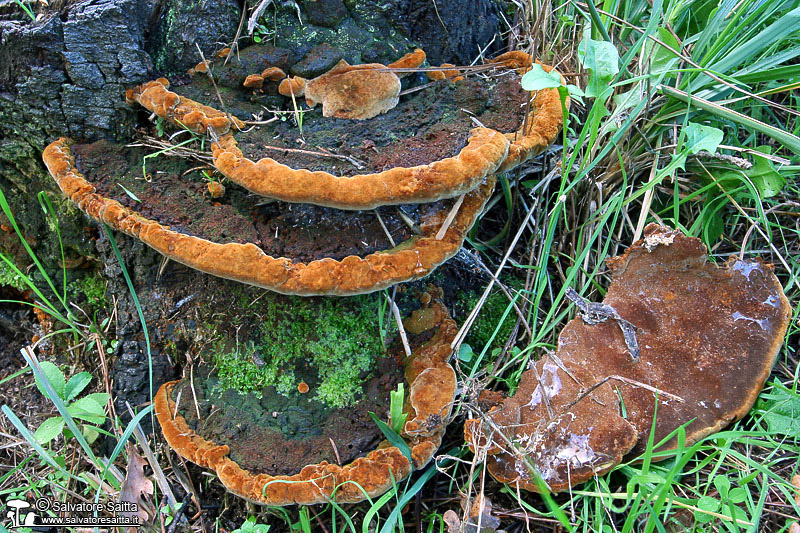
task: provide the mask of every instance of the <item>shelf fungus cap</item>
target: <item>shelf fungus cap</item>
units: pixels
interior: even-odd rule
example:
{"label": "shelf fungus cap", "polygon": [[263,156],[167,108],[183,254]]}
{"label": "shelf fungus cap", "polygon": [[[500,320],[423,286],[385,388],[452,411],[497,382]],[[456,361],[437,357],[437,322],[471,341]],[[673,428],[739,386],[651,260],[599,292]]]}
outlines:
{"label": "shelf fungus cap", "polygon": [[297,76],[292,77],[288,77],[280,81],[278,92],[282,95],[287,97],[296,96],[294,97],[303,96],[306,82],[304,78]]}
{"label": "shelf fungus cap", "polygon": [[308,296],[317,295],[352,295],[373,292],[399,283],[424,277],[457,252],[494,189],[495,177],[491,174],[465,196],[457,214],[442,236],[438,235],[449,212],[447,207],[425,213],[420,220],[420,233],[390,249],[369,254],[363,257],[351,255],[339,260],[327,257],[307,262],[294,262],[288,258],[268,256],[254,243],[219,243],[171,229],[128,208],[113,199],[97,194],[95,188],[77,168],[70,151],[70,141],[64,137],[48,145],[43,154],[43,159],[51,175],[67,197],[91,217],[140,240],[166,257],[203,272],[287,294]]}
{"label": "shelf fungus cap", "polygon": [[323,116],[328,117],[363,120],[371,118],[394,108],[398,103],[401,86],[399,77],[395,73],[384,70],[387,66],[379,64],[350,65],[342,59],[333,69],[307,82],[304,91],[306,103],[312,107],[321,102]]}
{"label": "shelf fungus cap", "polygon": [[[687,446],[742,418],[751,408],[774,364],[791,317],[791,309],[771,266],[760,260],[732,260],[720,267],[707,261],[706,250],[700,240],[652,223],[644,229],[644,238],[631,246],[623,255],[608,260],[613,277],[602,304],[584,304],[588,314],[571,320],[560,333],[555,367],[549,362],[537,363],[538,374],[528,369],[515,396],[487,414],[494,426],[521,424],[511,432],[518,442],[545,442],[561,431],[560,426],[546,424],[551,414],[544,409],[521,408],[541,391],[547,391],[554,414],[570,399],[578,382],[582,390],[605,395],[587,412],[576,411],[581,402],[568,401],[570,417],[569,432],[578,436],[583,430],[593,454],[614,458],[605,469],[620,461],[620,450],[628,446],[632,455],[644,453],[649,438],[657,444],[684,425]],[[486,442],[487,425],[476,420],[468,421],[466,438],[473,445],[486,446],[490,471],[501,481],[520,481],[521,487],[536,490],[511,448],[498,444],[496,438]],[[628,424],[632,429],[612,449],[595,441],[608,434],[609,423],[619,429]],[[541,451],[553,448],[542,445],[528,457],[545,478],[553,462]],[[657,448],[654,460],[666,458],[677,445],[677,436]],[[569,480],[572,484],[588,479],[573,460]],[[636,341],[626,337],[622,323],[632,324]],[[551,488],[564,491],[563,476],[556,471],[557,477]],[[570,458],[580,458],[573,445],[568,440]],[[658,401],[655,435],[650,435]],[[610,382],[620,397],[607,393]],[[532,435],[518,428],[538,428]]]}
{"label": "shelf fungus cap", "polygon": [[130,103],[137,103],[148,110],[180,127],[185,127],[197,133],[203,134],[211,130],[218,135],[228,133],[232,127],[239,130],[244,129],[244,123],[235,117],[230,117],[218,110],[177,94],[169,90],[169,83],[165,78],[160,78],[126,91],[126,100]]}
{"label": "shelf fungus cap", "polygon": [[[635,327],[639,354],[638,363],[632,358],[620,328],[612,319],[591,326],[578,318],[560,335],[559,350],[563,361],[591,371],[596,377],[619,376],[630,381],[616,383],[625,405],[628,421],[636,427],[641,437],[633,452],[639,454],[645,450],[655,410],[656,392],[634,383],[641,383],[660,391],[654,442],[659,442],[680,426],[686,424],[686,446],[741,418],[750,410],[774,365],[791,317],[791,309],[771,265],[759,259],[731,260],[721,266],[708,262],[705,247],[700,240],[666,227],[651,224],[644,229],[644,238],[631,246],[624,254],[608,261],[613,277],[603,303],[610,306]],[[677,445],[674,437],[658,450],[671,450]]]}
{"label": "shelf fungus cap", "polygon": [[[407,54],[398,60],[389,64],[387,68],[396,69],[414,69],[420,66],[426,60],[426,54],[421,48],[417,48],[412,52]],[[401,78],[411,73],[409,72],[395,72],[396,75]]]}
{"label": "shelf fungus cap", "polygon": [[434,409],[447,414],[424,435],[409,435],[404,431],[402,435],[411,450],[411,461],[396,447],[385,440],[374,450],[344,466],[324,462],[306,466],[295,475],[276,475],[244,469],[230,458],[230,446],[216,444],[203,438],[190,427],[173,400],[172,390],[179,382],[175,381],[164,384],[154,397],[155,411],[167,442],[179,455],[201,466],[214,470],[221,481],[229,491],[243,498],[260,504],[281,506],[297,504],[308,505],[334,500],[338,503],[357,503],[367,498],[381,495],[416,469],[424,467],[432,458],[439,446],[447,423],[453,396],[437,394],[438,405],[421,398],[420,388],[429,389],[429,384],[425,377],[429,371],[445,367],[450,368],[440,385],[449,391],[455,391],[456,379],[447,361],[450,354],[449,346],[458,329],[440,302],[434,298],[426,308],[433,308],[435,319],[428,324],[426,330],[434,329],[433,336],[416,348],[406,363],[406,374],[410,381],[411,393],[404,407],[406,411],[419,412],[421,400],[426,409]]}
{"label": "shelf fungus cap", "polygon": [[211,145],[215,167],[232,181],[258,195],[296,203],[307,203],[340,209],[363,210],[385,205],[431,202],[471,192],[500,166],[509,150],[509,141],[504,135],[489,128],[474,128],[471,132],[466,146],[456,155],[427,164],[410,167],[397,167],[376,173],[336,176],[327,172],[293,168],[266,157],[255,162],[245,157],[232,134],[225,135]]}
{"label": "shelf fungus cap", "polygon": [[495,479],[531,491],[540,492],[532,472],[536,471],[551,492],[559,492],[604,473],[620,462],[625,454],[631,450],[638,438],[637,430],[620,416],[615,392],[608,383],[589,390],[594,383],[593,375],[578,371],[564,372],[554,360],[545,357],[523,373],[517,392],[489,411],[485,418],[468,420],[465,425],[465,439],[475,453],[480,449],[485,452],[488,470]]}
{"label": "shelf fungus cap", "polygon": [[448,63],[443,63],[439,68],[441,70],[433,70],[426,72],[427,77],[432,81],[439,81],[447,79],[455,83],[464,79],[459,70],[455,68],[455,65]]}

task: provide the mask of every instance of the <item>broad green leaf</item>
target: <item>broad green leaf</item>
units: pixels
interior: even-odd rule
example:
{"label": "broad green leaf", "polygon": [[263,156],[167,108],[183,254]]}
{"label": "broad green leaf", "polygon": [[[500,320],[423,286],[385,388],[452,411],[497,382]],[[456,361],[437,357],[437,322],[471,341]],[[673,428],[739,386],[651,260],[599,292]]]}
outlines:
{"label": "broad green leaf", "polygon": [[690,123],[680,131],[685,136],[684,147],[690,154],[696,154],[701,151],[705,150],[711,153],[715,153],[724,136],[723,131],[713,126],[706,126],[695,123]]}
{"label": "broad green leaf", "polygon": [[561,79],[559,74],[555,71],[545,72],[541,65],[535,62],[530,70],[522,77],[521,82],[522,88],[528,91],[536,91],[551,88],[556,88],[561,86]]}
{"label": "broad green leaf", "polygon": [[38,443],[43,445],[48,443],[61,434],[64,426],[64,420],[60,417],[52,417],[45,420],[34,433],[33,436]]}
{"label": "broad green leaf", "polygon": [[791,438],[800,437],[800,396],[788,389],[777,383],[773,383],[772,391],[762,393],[757,401],[755,409],[761,416],[769,432],[774,435],[785,435]]}
{"label": "broad green leaf", "polygon": [[[786,184],[786,180],[776,171],[775,171],[771,161],[765,157],[754,155],[755,162],[753,166],[744,172],[751,180],[758,191],[761,198],[769,198],[777,195]],[[769,154],[772,149],[768,146],[760,146],[755,149],[763,153]]]}
{"label": "broad green leaf", "polygon": [[720,503],[717,499],[707,496],[702,496],[697,503],[697,508],[707,512],[695,511],[694,514],[696,521],[702,523],[706,523],[717,519],[714,515],[708,513],[717,513],[720,507]]}
{"label": "broad green leaf", "polygon": [[84,437],[89,444],[93,444],[99,436],[101,434],[93,427],[88,425],[84,425],[82,429],[82,434],[83,432]]}
{"label": "broad green leaf", "polygon": [[85,396],[86,398],[90,398],[102,406],[105,406],[108,402],[110,398],[110,395],[106,393],[93,393]]}
{"label": "broad green leaf", "polygon": [[468,363],[472,361],[475,355],[470,345],[465,343],[464,343],[459,347],[458,358],[463,362]]}
{"label": "broad green leaf", "polygon": [[578,57],[581,63],[591,73],[586,90],[586,97],[597,97],[610,90],[609,83],[619,71],[619,55],[615,46],[611,42],[591,39],[587,31],[578,48]]}
{"label": "broad green leaf", "polygon": [[731,489],[728,495],[728,501],[735,504],[742,503],[746,501],[748,492],[746,488],[740,487],[736,487]]}
{"label": "broad green leaf", "polygon": [[88,372],[81,372],[71,377],[67,382],[64,389],[64,401],[69,402],[79,395],[85,388],[92,379],[92,375]]}
{"label": "broad green leaf", "polygon": [[[42,370],[42,372],[60,398],[64,397],[65,384],[66,382],[63,372],[54,364],[48,361],[40,361],[39,365]],[[44,386],[40,381],[38,377],[34,378],[38,389],[43,395],[47,396]]]}
{"label": "broad green leaf", "polygon": [[[679,58],[677,55],[664,46],[652,40],[648,40],[645,46],[645,58],[649,58],[650,70],[650,74],[658,74],[667,71],[672,68]],[[680,51],[680,45],[677,39],[666,28],[657,27],[655,37],[661,42],[675,50]]]}
{"label": "broad green leaf", "polygon": [[411,450],[405,440],[384,422],[377,417],[372,411],[368,413],[386,438],[393,446],[397,447],[406,458],[411,462],[412,460]]}
{"label": "broad green leaf", "polygon": [[75,402],[68,406],[67,410],[72,417],[84,420],[91,423],[100,424],[105,421],[105,413],[103,405],[98,403],[96,400],[88,397],[77,399]]}
{"label": "broad green leaf", "polygon": [[660,171],[660,175],[668,175],[678,169],[684,169],[688,155],[697,153],[704,150],[711,153],[715,153],[724,136],[722,130],[711,126],[706,126],[695,123],[690,123],[682,129],[679,138],[678,144],[680,151],[672,156],[672,159],[666,167]]}
{"label": "broad green leaf", "polygon": [[722,475],[718,475],[713,478],[713,483],[722,498],[727,497],[730,489],[731,483],[728,477]]}

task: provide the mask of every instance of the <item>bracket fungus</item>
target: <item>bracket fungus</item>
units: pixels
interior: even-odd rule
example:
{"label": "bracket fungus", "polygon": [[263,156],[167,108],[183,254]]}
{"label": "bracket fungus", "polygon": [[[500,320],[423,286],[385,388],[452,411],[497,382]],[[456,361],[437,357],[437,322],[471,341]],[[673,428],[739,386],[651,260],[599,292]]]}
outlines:
{"label": "bracket fungus", "polygon": [[[474,77],[461,81],[457,87],[437,86],[414,92],[395,106],[400,85],[398,75],[390,70],[414,68],[424,60],[424,52],[417,50],[385,68],[382,64],[351,65],[341,62],[329,72],[310,80],[297,77],[282,79],[279,89],[280,94],[305,97],[309,105],[329,102],[328,111],[323,109],[323,120],[303,115],[301,131],[293,131],[283,122],[241,131],[240,123],[213,132],[222,136],[212,146],[215,166],[228,178],[256,194],[289,202],[308,203],[341,209],[369,209],[381,205],[429,202],[459,196],[475,188],[489,174],[508,171],[545,149],[556,137],[562,122],[562,108],[557,89],[538,90],[532,101],[521,88],[519,74],[530,68],[531,57],[521,52],[501,55],[490,63],[517,71],[511,75]],[[217,97],[203,76],[175,89],[186,95],[186,101],[208,101]],[[262,107],[222,87],[227,105],[234,117],[263,113]],[[161,114],[180,96],[160,88],[149,97],[137,99],[145,108]],[[362,124],[324,119],[330,116],[342,118],[365,118],[372,117]],[[315,150],[296,150],[297,143],[318,148],[316,156],[307,156]],[[180,112],[165,113],[175,122],[186,123]],[[388,90],[374,77],[392,79]],[[265,71],[249,82],[255,86],[264,79]],[[308,111],[296,108],[293,114],[298,117]],[[353,173],[353,166],[367,172]]]}
{"label": "bracket fungus", "polygon": [[137,103],[161,117],[178,123],[196,133],[205,134],[210,130],[217,134],[227,133],[232,128],[241,129],[245,126],[242,121],[215,109],[168,90],[170,83],[164,78],[160,78],[126,91],[126,100],[130,103]]}
{"label": "bracket fungus", "polygon": [[[505,134],[511,142],[508,155],[499,168],[497,172],[505,172],[509,171],[545,150],[556,138],[563,122],[563,111],[558,89],[549,88],[537,91],[530,102],[527,114],[521,127],[515,132]],[[523,51],[512,51],[500,55],[489,62],[505,68],[514,69],[520,77],[530,70],[534,62],[532,57]],[[544,65],[537,61],[547,73],[554,70],[552,66]],[[564,105],[569,107],[570,102],[568,98]],[[562,83],[566,83],[562,75]]]}
{"label": "bracket fungus", "polygon": [[[373,292],[397,283],[423,277],[459,250],[467,233],[482,210],[494,187],[494,176],[490,176],[478,187],[465,196],[457,215],[440,239],[438,234],[450,209],[445,203],[427,205],[419,211],[419,233],[393,247],[380,228],[380,236],[390,247],[363,256],[346,255],[339,259],[328,257],[292,259],[267,255],[259,246],[248,240],[242,220],[248,220],[257,203],[254,198],[238,207],[245,211],[244,218],[234,219],[236,206],[229,204],[228,209],[189,214],[183,219],[174,219],[175,199],[185,201],[189,192],[190,179],[184,179],[180,171],[172,181],[165,178],[153,186],[141,180],[128,182],[128,190],[137,186],[148,186],[138,194],[154,194],[153,201],[141,203],[132,200],[126,190],[115,185],[122,178],[130,175],[130,167],[120,166],[117,175],[110,175],[113,165],[92,162],[92,157],[109,158],[115,151],[106,144],[98,148],[79,144],[85,155],[83,166],[93,174],[90,180],[78,167],[69,140],[61,138],[47,147],[43,155],[44,162],[64,194],[91,217],[138,239],[167,257],[203,272],[288,294],[305,295],[349,295]],[[132,168],[140,168],[144,153],[129,152],[119,156],[122,165],[127,165],[129,156],[134,160]],[[248,234],[260,243],[270,242],[271,230],[259,230],[257,226]],[[222,231],[207,227],[222,225]],[[226,199],[234,194],[229,186]],[[164,219],[164,224],[147,216]],[[213,241],[198,235],[213,237]],[[375,214],[368,214],[374,222]],[[141,214],[146,208],[148,216]]]}
{"label": "bracket fungus", "polygon": [[[267,505],[282,505],[323,503],[335,498],[338,503],[353,503],[382,494],[417,469],[424,467],[432,458],[439,445],[452,408],[456,387],[455,373],[449,364],[450,346],[458,328],[438,299],[439,292],[432,288],[421,309],[407,320],[418,325],[419,335],[410,338],[414,352],[405,362],[405,376],[411,390],[403,410],[410,415],[401,434],[411,451],[410,461],[400,449],[386,441],[379,442],[377,448],[343,466],[324,461],[302,467],[298,473],[287,475],[270,474],[269,469],[277,465],[259,465],[241,449],[245,436],[213,437],[226,442],[214,442],[203,432],[210,424],[207,416],[201,419],[194,416],[194,408],[187,394],[182,402],[176,392],[181,385],[191,386],[191,380],[167,383],[160,388],[155,398],[155,410],[167,442],[177,453],[196,464],[214,470],[228,490],[248,500]],[[328,420],[328,426],[343,423],[346,415],[334,413]],[[302,440],[291,440],[293,447],[302,447]],[[245,468],[239,462],[249,464]]]}
{"label": "bracket fungus", "polygon": [[[700,240],[652,223],[645,228],[643,239],[633,244],[623,255],[608,260],[613,278],[602,303],[583,306],[592,315],[571,320],[560,333],[557,352],[525,372],[516,394],[492,409],[484,420],[471,420],[466,426],[465,437],[472,447],[486,449],[488,470],[500,481],[515,483],[528,490],[538,491],[526,462],[535,467],[553,491],[564,490],[616,465],[625,454],[638,455],[645,451],[649,438],[657,445],[654,460],[665,459],[678,443],[676,436],[657,446],[679,427],[684,426],[687,446],[739,419],[749,411],[770,372],[782,344],[792,311],[771,266],[760,260],[732,260],[719,266],[707,261],[705,248]],[[630,323],[635,329],[638,358],[622,326],[620,320]],[[655,416],[655,435],[650,435]]]}

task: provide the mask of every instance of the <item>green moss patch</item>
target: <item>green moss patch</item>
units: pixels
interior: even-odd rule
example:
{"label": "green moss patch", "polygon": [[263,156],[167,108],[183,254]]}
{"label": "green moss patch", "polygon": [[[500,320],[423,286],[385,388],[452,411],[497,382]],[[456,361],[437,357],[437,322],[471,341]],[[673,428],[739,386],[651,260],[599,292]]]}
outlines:
{"label": "green moss patch", "polygon": [[277,298],[257,315],[260,322],[251,336],[253,340],[232,350],[227,348],[221,343],[216,346],[213,356],[221,388],[233,388],[243,393],[252,392],[258,396],[265,387],[274,386],[279,393],[286,395],[296,393],[298,384],[303,381],[308,384],[315,398],[332,407],[341,407],[353,404],[361,396],[361,385],[374,366],[374,361],[385,352],[379,325],[379,299],[373,295],[346,299],[331,299]]}

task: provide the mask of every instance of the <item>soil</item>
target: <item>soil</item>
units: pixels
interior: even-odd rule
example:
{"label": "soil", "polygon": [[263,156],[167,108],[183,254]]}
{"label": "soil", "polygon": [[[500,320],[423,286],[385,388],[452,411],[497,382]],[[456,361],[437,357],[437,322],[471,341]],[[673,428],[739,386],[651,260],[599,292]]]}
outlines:
{"label": "soil", "polygon": [[[143,158],[149,152],[140,148],[129,148],[104,141],[72,146],[72,152],[78,169],[101,195],[114,199],[145,217],[171,227],[175,231],[204,238],[219,243],[255,243],[268,255],[306,262],[325,257],[340,259],[350,255],[364,255],[393,247],[374,211],[345,211],[315,206],[274,201],[255,196],[236,184],[225,181],[226,194],[221,198],[212,199],[208,192],[207,181],[193,163],[176,157],[161,156],[147,160],[146,169],[152,180],[146,182],[142,169]],[[396,207],[385,207],[377,210],[395,243],[403,242],[412,236],[411,230],[400,216]],[[438,202],[430,205],[401,207],[410,218],[418,221],[421,216],[446,208],[449,202]]]}
{"label": "soil", "polygon": [[[277,393],[273,387],[265,388],[260,399],[251,393],[244,395],[232,389],[221,391],[217,386],[216,377],[205,367],[193,374],[195,402],[189,379],[173,389],[173,399],[180,397],[179,410],[193,430],[209,441],[230,446],[230,457],[241,466],[253,472],[264,472],[274,475],[289,475],[297,473],[304,465],[325,462],[346,464],[376,448],[384,438],[369,413],[373,412],[384,420],[389,410],[389,394],[403,379],[403,369],[398,358],[390,355],[378,359],[371,378],[365,380],[363,398],[354,406],[338,409],[328,407],[313,398],[313,393],[294,393],[287,397]],[[318,380],[313,370],[306,368],[297,371],[313,392]]]}
{"label": "soil", "polygon": [[[519,77],[513,71],[490,77],[473,75],[457,83],[443,81],[402,96],[398,105],[390,111],[365,121],[322,117],[321,105],[309,110],[301,96],[296,99],[297,108],[302,110],[302,132],[296,123],[293,103],[289,98],[279,99],[254,92],[219,88],[227,111],[244,120],[252,120],[254,115],[264,120],[271,118],[276,101],[284,111],[278,115],[283,119],[235,134],[243,154],[251,160],[269,158],[295,169],[304,168],[344,176],[378,172],[397,167],[412,167],[454,156],[466,145],[470,130],[480,124],[504,132],[515,132],[521,127],[529,94],[521,89]],[[221,107],[213,87],[206,76],[196,76],[187,84],[173,84],[171,90],[217,109]],[[281,151],[281,147],[349,156],[359,162],[359,166],[343,159]]]}

